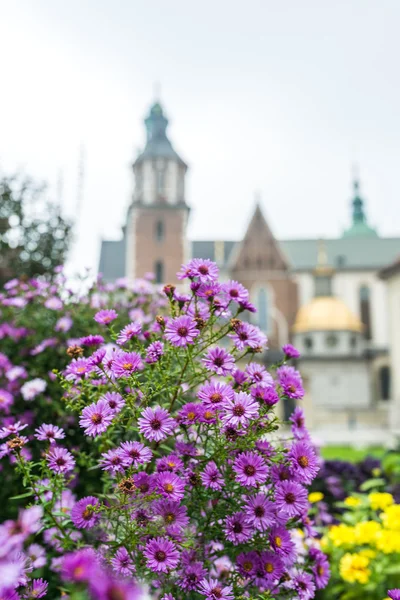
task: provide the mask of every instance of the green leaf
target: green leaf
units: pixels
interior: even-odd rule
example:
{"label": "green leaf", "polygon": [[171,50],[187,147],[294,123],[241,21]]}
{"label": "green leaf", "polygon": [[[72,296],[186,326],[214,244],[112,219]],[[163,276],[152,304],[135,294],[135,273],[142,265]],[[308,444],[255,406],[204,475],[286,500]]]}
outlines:
{"label": "green leaf", "polygon": [[31,492],[26,492],[26,493],[15,496],[9,498],[9,500],[15,500],[24,498],[32,496],[34,494]]}
{"label": "green leaf", "polygon": [[386,482],[384,479],[380,478],[374,478],[376,479],[372,479],[368,480],[361,485],[360,488],[363,491],[367,491],[377,487],[385,486]]}

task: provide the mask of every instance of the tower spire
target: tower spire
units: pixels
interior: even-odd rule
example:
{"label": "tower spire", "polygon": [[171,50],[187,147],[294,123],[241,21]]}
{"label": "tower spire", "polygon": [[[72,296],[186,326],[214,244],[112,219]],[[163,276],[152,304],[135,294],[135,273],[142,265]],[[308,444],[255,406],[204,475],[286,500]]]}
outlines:
{"label": "tower spire", "polygon": [[355,164],[352,170],[352,178],[353,196],[351,201],[352,219],[352,223],[350,228],[344,231],[343,237],[377,236],[376,230],[368,225],[366,213],[365,214],[364,201],[360,194],[360,180],[358,168]]}

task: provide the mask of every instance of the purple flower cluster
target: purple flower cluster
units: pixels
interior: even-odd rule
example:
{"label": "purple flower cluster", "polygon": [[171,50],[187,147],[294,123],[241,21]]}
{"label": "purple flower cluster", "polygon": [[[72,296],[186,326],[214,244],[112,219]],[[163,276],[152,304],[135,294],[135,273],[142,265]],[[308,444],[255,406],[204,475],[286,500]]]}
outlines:
{"label": "purple flower cluster", "polygon": [[[305,395],[299,371],[285,362],[299,355],[290,343],[283,347],[284,359],[278,368],[269,369],[263,364],[268,340],[261,330],[240,316],[255,311],[247,289],[239,281],[218,282],[219,266],[207,259],[192,259],[177,275],[186,289],[165,286],[162,297],[147,277],[134,283],[119,281],[113,286],[99,284],[80,302],[91,315],[87,331],[76,330],[73,293],[61,292],[54,283],[13,283],[0,300],[8,311],[24,309],[30,301],[40,302],[53,319],[53,332],[36,341],[24,356],[48,355],[46,372],[0,353],[0,457],[19,468],[32,506],[0,525],[0,598],[44,598],[48,589],[86,589],[90,598],[132,600],[139,597],[138,581],[145,581],[158,600],[174,600],[191,596],[213,600],[233,600],[240,597],[311,598],[328,583],[329,565],[312,538],[314,530],[310,517],[307,487],[318,474],[319,464],[300,406],[291,415],[292,438],[279,441],[273,435],[279,424],[273,408],[283,398],[299,400]],[[0,335],[15,338],[28,336],[12,322]],[[46,566],[49,576],[32,578],[32,571]],[[15,408],[17,403],[34,408],[32,416]],[[39,416],[43,406],[48,407],[47,418]]]}

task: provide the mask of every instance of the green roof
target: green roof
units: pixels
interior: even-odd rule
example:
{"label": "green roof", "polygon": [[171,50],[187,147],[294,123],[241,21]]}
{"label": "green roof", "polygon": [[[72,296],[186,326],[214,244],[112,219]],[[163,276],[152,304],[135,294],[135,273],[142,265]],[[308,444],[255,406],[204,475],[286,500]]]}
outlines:
{"label": "green roof", "polygon": [[134,164],[139,163],[146,159],[153,159],[162,158],[175,160],[186,166],[186,164],[174,150],[166,132],[168,124],[168,120],[164,114],[162,107],[157,101],[151,108],[149,114],[144,121],[146,126],[147,138],[146,145],[143,151],[136,160]]}

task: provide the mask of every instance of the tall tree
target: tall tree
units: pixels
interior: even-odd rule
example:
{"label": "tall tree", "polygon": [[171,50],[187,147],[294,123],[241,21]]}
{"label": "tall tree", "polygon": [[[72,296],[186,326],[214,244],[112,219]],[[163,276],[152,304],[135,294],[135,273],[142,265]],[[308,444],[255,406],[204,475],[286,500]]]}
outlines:
{"label": "tall tree", "polygon": [[37,183],[25,176],[16,175],[14,176],[1,176],[0,181],[0,284],[15,276],[25,275],[29,277],[37,276],[49,272],[56,266],[64,263],[71,239],[72,229],[72,223],[63,217],[59,206],[47,200],[46,186]]}

